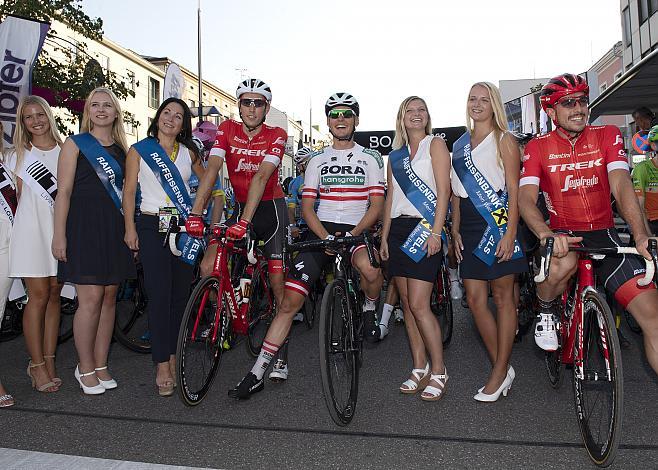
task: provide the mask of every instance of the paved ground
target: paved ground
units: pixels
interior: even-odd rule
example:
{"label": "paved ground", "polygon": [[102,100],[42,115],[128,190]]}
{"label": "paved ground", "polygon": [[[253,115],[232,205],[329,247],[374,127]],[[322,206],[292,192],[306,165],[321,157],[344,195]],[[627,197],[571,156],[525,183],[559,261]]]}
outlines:
{"label": "paved ground", "polygon": [[[384,343],[366,349],[356,416],[348,428],[338,428],[330,419],[321,396],[317,346],[317,328],[307,331],[304,326],[295,326],[291,350],[291,376],[286,384],[266,384],[266,390],[243,403],[228,399],[226,392],[253,364],[242,346],[226,355],[210,395],[198,408],[186,408],[178,398],[157,397],[150,357],[139,355],[114,345],[109,366],[121,386],[101,397],[86,397],[78,390],[73,375],[76,359],[72,342],[62,345],[58,352],[58,362],[64,385],[60,392],[49,396],[31,391],[25,372],[26,355],[22,338],[0,344],[1,379],[19,401],[14,408],[0,410],[0,468],[44,468],[49,456],[16,453],[5,448],[126,461],[196,467],[227,468],[261,468],[268,466],[291,468],[529,468],[581,468],[591,466],[581,445],[573,408],[573,397],[569,376],[560,390],[554,392],[544,376],[542,358],[530,338],[514,346],[513,361],[517,377],[509,397],[491,405],[475,402],[472,398],[488,373],[488,363],[468,312],[458,307],[455,313],[455,334],[445,356],[450,377],[446,397],[438,403],[426,403],[413,396],[400,395],[396,390],[411,368],[404,328],[396,325]],[[641,338],[627,331],[632,347],[624,352],[625,400],[622,444],[613,468],[658,468],[658,382],[641,354]],[[51,455],[54,468],[85,468],[84,462]],[[115,468],[116,462],[102,461],[87,468]],[[119,468],[150,468],[128,465]]]}

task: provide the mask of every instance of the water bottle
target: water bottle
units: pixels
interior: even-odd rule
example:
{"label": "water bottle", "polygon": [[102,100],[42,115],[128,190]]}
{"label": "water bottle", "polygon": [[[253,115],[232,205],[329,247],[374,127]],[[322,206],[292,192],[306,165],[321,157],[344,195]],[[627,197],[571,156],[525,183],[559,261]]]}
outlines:
{"label": "water bottle", "polygon": [[245,303],[249,302],[250,293],[251,289],[251,279],[247,278],[241,278],[240,281],[240,287],[242,298],[242,302]]}

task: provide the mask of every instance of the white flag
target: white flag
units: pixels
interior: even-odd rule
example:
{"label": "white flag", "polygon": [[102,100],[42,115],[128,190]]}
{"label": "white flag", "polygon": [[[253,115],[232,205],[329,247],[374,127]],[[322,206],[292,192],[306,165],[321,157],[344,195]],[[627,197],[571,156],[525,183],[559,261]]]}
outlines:
{"label": "white flag", "polygon": [[0,120],[3,125],[3,133],[2,138],[6,145],[12,145],[16,119],[17,108],[21,98],[31,93],[33,65],[40,51],[50,25],[8,15],[0,25]]}

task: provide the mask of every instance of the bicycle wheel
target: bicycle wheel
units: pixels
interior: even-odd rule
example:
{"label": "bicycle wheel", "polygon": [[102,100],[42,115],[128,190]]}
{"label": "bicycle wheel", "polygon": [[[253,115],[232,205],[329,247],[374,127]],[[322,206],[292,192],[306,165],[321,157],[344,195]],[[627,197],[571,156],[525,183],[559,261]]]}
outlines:
{"label": "bicycle wheel", "polygon": [[217,278],[211,277],[206,277],[197,284],[188,301],[183,317],[178,339],[176,359],[177,363],[177,375],[179,395],[185,404],[189,406],[198,405],[205,397],[209,390],[216,375],[223,350],[222,346],[224,339],[227,335],[229,326],[229,316],[226,312],[224,302],[219,300],[219,282]]}
{"label": "bicycle wheel", "polygon": [[146,354],[151,352],[150,332],[146,310],[147,301],[142,286],[142,280],[125,280],[119,286],[117,294],[115,321],[115,327],[113,335],[116,340],[125,347],[133,351]]}
{"label": "bicycle wheel", "polygon": [[453,328],[453,311],[452,300],[450,296],[449,289],[450,284],[446,265],[442,265],[433,288],[430,300],[430,307],[439,322],[441,328],[442,340],[444,347],[448,346],[451,340]]}
{"label": "bicycle wheel", "polygon": [[64,297],[60,297],[60,324],[58,336],[58,344],[61,344],[67,341],[73,337],[73,318],[78,306],[77,298],[71,299]]}
{"label": "bicycle wheel", "polygon": [[13,301],[7,300],[3,319],[0,325],[0,342],[9,341],[21,335],[23,330],[22,325],[22,317],[25,304],[22,300],[15,300]]}
{"label": "bicycle wheel", "polygon": [[347,287],[345,281],[339,278],[335,280],[326,287],[320,312],[319,339],[320,366],[324,398],[331,417],[336,424],[343,426],[349,424],[353,417],[356,408],[358,391],[358,351],[353,343],[351,317]]}
{"label": "bicycle wheel", "polygon": [[247,350],[251,356],[258,357],[274,313],[273,296],[265,278],[267,271],[267,263],[263,262],[259,267],[255,267],[252,279],[248,317],[249,322],[247,343]]}
{"label": "bicycle wheel", "polygon": [[636,334],[641,335],[642,335],[642,330],[641,328],[633,316],[627,310],[623,309],[622,309],[620,305],[619,308],[623,311],[623,315],[626,320],[628,326],[631,331]]}
{"label": "bicycle wheel", "polygon": [[[578,367],[574,365],[574,394],[576,413],[585,448],[593,462],[600,466],[609,466],[615,458],[621,435],[623,392],[623,378],[620,346],[615,329],[615,324],[609,308],[603,296],[597,292],[587,292],[583,301],[584,317],[583,323],[582,378]],[[578,357],[578,340],[574,357]]]}
{"label": "bicycle wheel", "polygon": [[315,284],[310,288],[309,295],[305,298],[304,307],[304,317],[303,321],[307,328],[308,329],[312,329],[314,322],[316,309],[317,297],[316,292],[316,288]]}

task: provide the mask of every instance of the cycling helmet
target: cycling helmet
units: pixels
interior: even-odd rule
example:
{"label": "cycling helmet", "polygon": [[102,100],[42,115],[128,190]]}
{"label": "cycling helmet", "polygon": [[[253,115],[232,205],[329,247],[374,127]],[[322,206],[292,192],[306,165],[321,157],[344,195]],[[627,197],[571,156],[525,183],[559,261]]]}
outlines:
{"label": "cycling helmet", "polygon": [[566,73],[550,79],[548,83],[542,88],[540,96],[541,105],[545,112],[548,108],[552,108],[560,99],[567,95],[579,92],[583,92],[589,96],[589,87],[585,79],[578,75]]}
{"label": "cycling helmet", "polygon": [[236,91],[236,98],[239,100],[241,96],[245,93],[254,93],[262,95],[270,103],[272,99],[272,93],[270,87],[266,83],[259,79],[255,79],[246,79],[239,84]]}
{"label": "cycling helmet", "polygon": [[192,139],[191,139],[197,148],[197,149],[200,154],[204,152],[204,144],[200,138],[195,135],[193,135]]}
{"label": "cycling helmet", "polygon": [[658,142],[658,125],[655,125],[649,130],[647,138],[648,142]]}
{"label": "cycling helmet", "polygon": [[301,147],[297,152],[293,158],[294,161],[296,165],[306,162],[312,153],[311,149],[307,147]]}
{"label": "cycling helmet", "polygon": [[359,105],[355,97],[349,93],[343,92],[337,92],[330,96],[327,101],[325,105],[325,115],[329,116],[328,115],[330,110],[338,106],[345,106],[353,110],[356,115],[359,116]]}
{"label": "cycling helmet", "polygon": [[229,203],[234,200],[234,192],[232,187],[230,186],[224,190],[225,198],[225,202],[226,200],[228,204]]}

